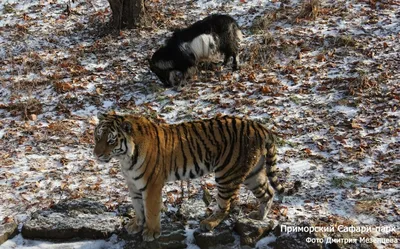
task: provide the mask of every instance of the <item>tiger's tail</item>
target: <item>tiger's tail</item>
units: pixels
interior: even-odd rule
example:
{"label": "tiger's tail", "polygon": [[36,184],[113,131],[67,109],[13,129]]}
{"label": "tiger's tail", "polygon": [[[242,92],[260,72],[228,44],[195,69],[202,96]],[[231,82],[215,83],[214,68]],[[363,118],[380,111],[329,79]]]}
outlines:
{"label": "tiger's tail", "polygon": [[272,187],[280,194],[291,195],[297,192],[301,186],[301,182],[296,180],[293,187],[289,189],[282,186],[278,179],[277,175],[276,174],[278,170],[277,167],[277,142],[276,144],[277,139],[276,135],[270,133],[268,142],[266,144],[266,149],[267,151],[266,156],[267,176],[269,180]]}

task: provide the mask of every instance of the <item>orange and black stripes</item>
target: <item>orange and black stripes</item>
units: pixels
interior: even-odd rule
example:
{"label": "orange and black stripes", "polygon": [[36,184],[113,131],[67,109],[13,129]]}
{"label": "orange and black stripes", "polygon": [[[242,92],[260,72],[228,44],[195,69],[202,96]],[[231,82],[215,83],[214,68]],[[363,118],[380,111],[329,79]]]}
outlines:
{"label": "orange and black stripes", "polygon": [[[288,193],[279,182],[276,175],[277,167],[277,152],[275,135],[258,122],[242,118],[226,116],[203,120],[171,125],[165,124],[157,124],[146,118],[130,115],[123,116],[112,114],[98,116],[100,121],[95,130],[95,143],[94,153],[99,160],[107,162],[114,157],[120,160],[122,171],[128,183],[132,198],[140,203],[134,202],[135,212],[142,212],[139,216],[142,223],[144,219],[147,227],[157,230],[159,217],[162,185],[168,181],[195,178],[214,171],[218,190],[217,201],[219,215],[210,217],[201,223],[209,229],[215,227],[225,216],[242,183],[260,200],[260,207],[254,218],[263,219],[271,206],[275,191]],[[300,184],[296,183],[294,189],[298,188]]]}
{"label": "orange and black stripes", "polygon": [[[273,188],[280,192],[285,191],[279,183],[276,174],[277,167],[276,142],[275,135],[258,122],[241,118],[226,116],[203,120],[171,125],[165,124],[157,124],[143,117],[128,115],[124,116],[112,115],[107,115],[96,128],[96,143],[108,133],[119,133],[117,145],[110,149],[104,149],[103,152],[115,153],[115,156],[128,152],[131,147],[131,159],[128,170],[134,171],[132,180],[146,182],[139,191],[145,191],[149,184],[159,181],[179,180],[198,177],[210,172],[215,172],[220,198],[227,200],[231,198],[240,183],[253,180],[256,184],[251,184],[251,189],[258,198],[267,193],[272,196],[266,177]],[[125,126],[133,128],[128,131],[122,130]],[[114,146],[103,141],[103,146]],[[136,165],[140,160],[142,165]],[[129,123],[123,127],[123,123]],[[113,154],[106,157],[111,158]],[[258,163],[263,160],[263,164]],[[263,173],[265,177],[260,177]]]}

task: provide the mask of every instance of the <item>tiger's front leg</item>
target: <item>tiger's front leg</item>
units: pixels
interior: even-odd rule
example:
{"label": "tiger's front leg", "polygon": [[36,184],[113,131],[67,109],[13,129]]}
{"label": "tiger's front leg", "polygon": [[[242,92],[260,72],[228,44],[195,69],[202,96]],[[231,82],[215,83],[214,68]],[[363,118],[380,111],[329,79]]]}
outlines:
{"label": "tiger's front leg", "polygon": [[143,195],[144,199],[145,223],[144,229],[142,235],[144,241],[152,241],[160,237],[161,231],[161,223],[160,216],[161,218],[162,198],[162,184],[153,183],[152,185],[148,184],[148,188],[144,191]]}
{"label": "tiger's front leg", "polygon": [[128,182],[128,187],[132,201],[133,206],[135,211],[135,218],[132,218],[129,223],[125,227],[128,232],[129,233],[134,234],[142,231],[145,219],[144,216],[144,209],[142,193],[138,190],[134,184]]}

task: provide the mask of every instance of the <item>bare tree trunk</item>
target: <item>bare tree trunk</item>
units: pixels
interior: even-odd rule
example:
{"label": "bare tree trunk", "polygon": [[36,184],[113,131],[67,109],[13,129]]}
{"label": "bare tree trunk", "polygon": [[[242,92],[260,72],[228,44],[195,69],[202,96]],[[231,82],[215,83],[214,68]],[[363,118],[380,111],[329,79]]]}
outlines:
{"label": "bare tree trunk", "polygon": [[150,22],[149,18],[146,13],[145,9],[144,0],[108,0],[111,8],[113,17],[112,18],[112,25],[114,29],[120,30],[121,28],[125,28],[144,27],[149,26]]}
{"label": "bare tree trunk", "polygon": [[125,0],[108,0],[110,7],[112,11],[112,25],[115,29],[119,30],[123,27],[121,25],[122,15],[122,11],[123,1]]}

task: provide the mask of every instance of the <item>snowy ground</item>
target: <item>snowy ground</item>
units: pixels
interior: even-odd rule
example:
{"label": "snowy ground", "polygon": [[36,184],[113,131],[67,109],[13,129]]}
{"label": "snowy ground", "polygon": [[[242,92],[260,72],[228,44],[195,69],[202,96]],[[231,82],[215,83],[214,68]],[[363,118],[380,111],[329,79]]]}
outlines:
{"label": "snowy ground", "polygon": [[[86,197],[100,200],[112,211],[120,204],[129,202],[127,189],[115,161],[105,165],[96,163],[91,153],[96,112],[114,109],[120,112],[142,114],[160,121],[170,123],[215,116],[219,113],[245,116],[265,123],[285,139],[279,150],[281,170],[290,169],[286,180],[301,180],[304,186],[296,196],[284,198],[282,204],[274,205],[270,218],[279,218],[293,224],[306,220],[316,221],[322,219],[336,225],[345,224],[398,227],[396,232],[370,234],[374,237],[399,238],[400,228],[400,134],[400,2],[395,0],[369,1],[323,1],[316,19],[298,16],[302,10],[300,1],[225,1],[168,1],[158,0],[146,1],[154,22],[152,29],[122,31],[119,35],[100,36],[101,28],[109,21],[110,11],[106,0],[75,1],[67,14],[67,0],[4,0],[0,5],[0,205],[0,222],[8,222],[13,219],[21,223],[35,210],[45,208],[61,200]],[[242,54],[243,70],[232,73],[230,67],[215,71],[200,71],[192,83],[181,92],[165,89],[149,70],[147,60],[174,28],[184,26],[206,16],[211,13],[228,13],[238,20],[245,36]],[[168,184],[164,190],[166,203],[175,208],[181,190],[180,182]],[[17,248],[51,248],[44,244],[26,241],[19,236],[6,243],[17,244]],[[200,184],[213,188],[212,177],[191,183],[190,194],[201,192]],[[246,190],[242,188],[241,204],[255,200]],[[109,243],[113,242],[84,242],[90,244],[71,248],[95,248],[96,243]],[[395,248],[398,244],[377,245],[381,248]],[[265,19],[257,25],[253,25],[260,15]]]}

